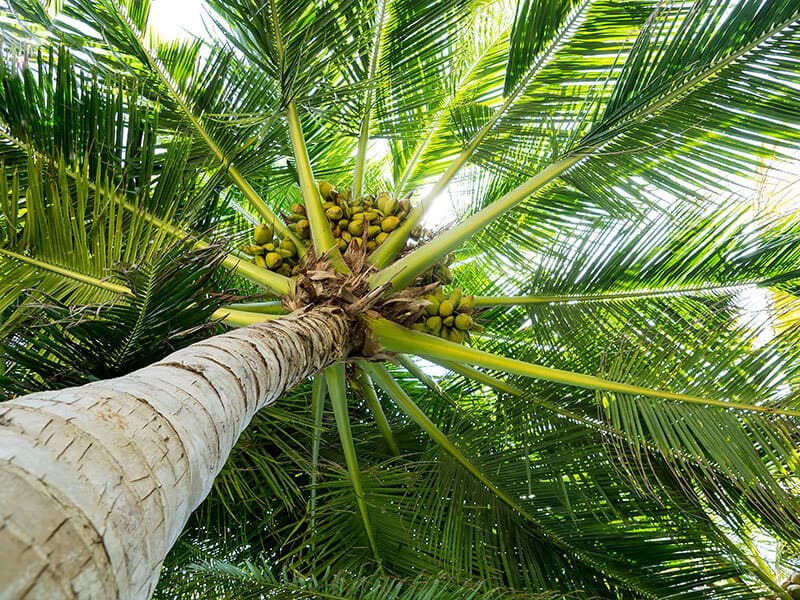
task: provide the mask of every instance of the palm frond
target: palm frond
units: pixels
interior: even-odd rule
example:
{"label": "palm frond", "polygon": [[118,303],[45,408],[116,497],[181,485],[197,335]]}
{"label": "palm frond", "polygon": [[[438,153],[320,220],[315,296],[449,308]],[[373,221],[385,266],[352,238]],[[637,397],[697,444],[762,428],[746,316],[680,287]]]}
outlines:
{"label": "palm frond", "polygon": [[373,381],[360,365],[355,374],[355,383],[351,380],[351,388],[357,389],[363,398],[374,418],[376,425],[388,448],[394,456],[399,456],[401,453],[394,436],[379,399],[377,395]]}
{"label": "palm frond", "polygon": [[353,57],[362,41],[357,29],[339,29],[346,24],[339,19],[354,18],[361,13],[359,0],[334,0],[318,2],[275,0],[257,5],[245,0],[222,2],[212,0],[208,2],[224,20],[217,21],[220,26],[231,33],[230,39],[235,46],[249,61],[258,66],[279,85],[284,105],[296,97],[310,97],[314,88],[322,86],[327,63],[332,59],[336,62]]}
{"label": "palm frond", "polygon": [[503,588],[494,588],[482,582],[455,580],[442,573],[441,578],[419,577],[410,580],[374,574],[355,576],[351,573],[327,573],[321,577],[292,576],[286,572],[276,573],[267,565],[249,561],[239,565],[226,562],[210,560],[193,567],[194,577],[192,586],[177,584],[175,588],[168,590],[172,598],[191,597],[194,585],[203,589],[213,588],[217,598],[259,598],[266,594],[271,598],[282,599],[303,599],[322,598],[334,600],[449,600],[457,597],[466,600],[498,600],[506,597],[515,600],[555,600],[568,598],[561,593],[525,593]]}
{"label": "palm frond", "polygon": [[380,571],[382,570],[380,554],[376,543],[375,534],[369,511],[365,502],[360,470],[353,440],[347,408],[347,388],[344,365],[340,363],[326,368],[326,381],[346,462],[347,469],[359,510],[364,529]]}
{"label": "palm frond", "polygon": [[[56,301],[83,303],[110,301],[122,291],[125,283],[116,272],[116,264],[125,258],[121,235],[123,214],[109,199],[109,189],[91,190],[87,172],[75,182],[70,181],[64,169],[52,170],[40,162],[28,161],[27,186],[23,189],[19,176],[0,168],[0,192],[4,197],[2,208],[4,240],[7,248],[0,257],[0,267],[4,272],[0,305],[5,314],[5,331],[12,326],[23,302],[22,298],[28,285]],[[54,265],[54,269],[43,269],[37,266],[43,262]],[[150,232],[145,229],[140,235],[149,237]],[[98,280],[107,285],[95,285]],[[131,240],[136,244],[141,238]]]}
{"label": "palm frond", "polygon": [[22,320],[3,340],[0,356],[6,367],[0,378],[0,388],[6,397],[85,383],[121,375],[144,366],[178,348],[204,338],[219,327],[208,319],[226,297],[216,292],[221,256],[217,248],[191,252],[183,245],[177,245],[154,261],[119,272],[118,277],[127,283],[132,296],[96,304],[68,305],[40,290],[26,298]]}

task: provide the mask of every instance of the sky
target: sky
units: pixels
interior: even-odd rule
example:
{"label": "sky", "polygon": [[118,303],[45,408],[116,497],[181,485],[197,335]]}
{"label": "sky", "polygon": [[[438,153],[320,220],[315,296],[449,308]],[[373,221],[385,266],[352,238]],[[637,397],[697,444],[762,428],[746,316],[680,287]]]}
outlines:
{"label": "sky", "polygon": [[150,25],[164,38],[171,39],[188,36],[186,31],[201,35],[205,32],[202,19],[203,9],[203,0],[151,0]]}

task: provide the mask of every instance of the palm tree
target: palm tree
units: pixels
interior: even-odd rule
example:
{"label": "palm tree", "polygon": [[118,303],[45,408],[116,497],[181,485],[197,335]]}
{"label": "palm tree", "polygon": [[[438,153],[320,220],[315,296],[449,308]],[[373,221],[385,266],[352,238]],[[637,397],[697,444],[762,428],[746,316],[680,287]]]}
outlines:
{"label": "palm tree", "polygon": [[[798,566],[798,374],[797,280],[800,240],[795,207],[756,203],[766,172],[791,177],[800,144],[800,114],[793,100],[800,81],[800,7],[794,0],[545,0],[209,0],[218,39],[164,42],[149,37],[146,0],[9,0],[0,13],[3,56],[0,108],[0,341],[0,386],[8,400],[0,409],[0,586],[4,597],[537,598],[721,598],[794,597],[779,575]],[[343,238],[339,212],[384,192],[380,218],[396,212],[399,222]],[[446,224],[421,220],[450,195],[457,218]],[[760,300],[756,311],[741,306],[744,297]]]}

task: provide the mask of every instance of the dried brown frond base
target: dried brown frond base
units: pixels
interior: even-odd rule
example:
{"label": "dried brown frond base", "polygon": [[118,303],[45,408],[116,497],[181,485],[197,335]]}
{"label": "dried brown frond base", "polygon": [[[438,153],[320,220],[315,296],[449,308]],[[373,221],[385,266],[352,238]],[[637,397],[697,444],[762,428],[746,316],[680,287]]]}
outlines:
{"label": "dried brown frond base", "polygon": [[389,284],[370,290],[369,279],[376,269],[366,261],[367,254],[364,246],[360,246],[353,240],[343,254],[344,260],[351,272],[347,274],[340,273],[334,268],[327,254],[319,257],[311,250],[305,255],[292,293],[283,299],[283,305],[292,312],[312,306],[329,305],[340,307],[353,319],[354,329],[353,349],[349,355],[350,359],[367,358],[373,360],[383,360],[391,357],[379,353],[377,342],[371,337],[362,317],[384,318],[405,326],[410,326],[419,320],[429,302],[422,298],[438,286],[438,282],[425,285],[408,287],[398,292],[386,295],[390,288]]}

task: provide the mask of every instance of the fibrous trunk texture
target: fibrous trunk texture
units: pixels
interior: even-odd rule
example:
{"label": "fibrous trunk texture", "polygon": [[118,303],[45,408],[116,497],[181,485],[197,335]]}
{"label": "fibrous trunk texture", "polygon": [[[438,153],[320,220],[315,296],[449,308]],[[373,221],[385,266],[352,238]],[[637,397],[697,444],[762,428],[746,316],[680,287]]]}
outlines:
{"label": "fibrous trunk texture", "polygon": [[280,320],[251,326],[209,339],[176,352],[154,364],[123,377],[57,391],[32,394],[0,404],[0,598],[57,598],[142,599],[152,595],[163,559],[181,531],[192,511],[204,500],[237,439],[257,410],[275,401],[283,392],[347,353],[350,324],[348,318],[339,308],[320,307]]}

